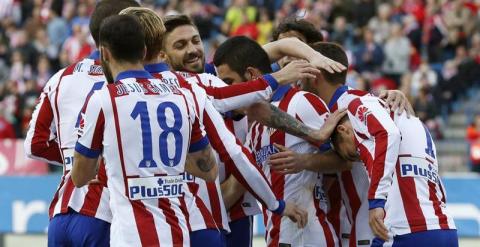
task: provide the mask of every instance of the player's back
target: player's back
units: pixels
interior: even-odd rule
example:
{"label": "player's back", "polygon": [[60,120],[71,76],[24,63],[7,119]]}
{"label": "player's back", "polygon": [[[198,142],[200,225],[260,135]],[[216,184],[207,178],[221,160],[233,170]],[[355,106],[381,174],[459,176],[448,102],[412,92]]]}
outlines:
{"label": "player's back", "polygon": [[[386,216],[385,223],[392,226],[394,233],[399,234],[437,229],[455,229],[453,219],[446,211],[446,192],[441,181],[440,177],[435,145],[428,129],[418,118],[414,117],[407,118],[405,113],[399,116],[395,114],[394,119],[395,124],[400,131],[402,138],[400,145],[399,156],[394,177],[393,186],[389,194],[385,208],[388,212]],[[397,200],[401,198],[402,204]]]}
{"label": "player's back", "polygon": [[112,223],[111,234],[111,245],[127,243],[133,245],[161,242],[165,243],[179,241],[182,245],[188,244],[188,231],[183,206],[184,174],[186,155],[189,149],[191,136],[195,134],[192,126],[196,118],[196,113],[194,108],[188,105],[186,97],[178,88],[164,84],[159,80],[151,78],[149,74],[145,72],[142,79],[134,79],[135,73],[119,78],[119,81],[96,93],[88,104],[100,104],[101,108],[97,110],[104,118],[103,152],[107,170],[108,184],[111,191],[111,206],[114,219]]}

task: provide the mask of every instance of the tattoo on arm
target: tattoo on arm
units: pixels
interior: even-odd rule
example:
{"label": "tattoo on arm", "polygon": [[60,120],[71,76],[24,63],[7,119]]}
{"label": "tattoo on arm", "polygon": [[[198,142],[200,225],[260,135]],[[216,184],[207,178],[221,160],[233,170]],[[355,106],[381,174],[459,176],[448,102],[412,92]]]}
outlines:
{"label": "tattoo on arm", "polygon": [[305,138],[309,136],[309,135],[313,130],[293,117],[282,111],[278,108],[273,105],[270,105],[271,113],[270,117],[267,120],[265,124],[266,125],[272,128],[278,129],[285,132],[290,134],[301,138]]}
{"label": "tattoo on arm", "polygon": [[202,157],[197,159],[196,162],[197,167],[203,172],[208,172],[213,168],[215,164],[215,160],[213,158],[211,154],[210,148],[206,149],[207,150],[202,151]]}

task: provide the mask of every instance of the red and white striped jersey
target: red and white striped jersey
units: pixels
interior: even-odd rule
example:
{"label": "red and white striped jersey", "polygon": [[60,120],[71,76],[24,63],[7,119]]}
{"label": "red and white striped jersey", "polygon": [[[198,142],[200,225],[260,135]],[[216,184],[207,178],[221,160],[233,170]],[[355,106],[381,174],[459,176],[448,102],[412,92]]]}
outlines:
{"label": "red and white striped jersey", "polygon": [[[228,212],[229,221],[234,221],[243,218],[243,217],[261,214],[262,212],[254,196],[250,192],[245,192],[241,198],[232,206]],[[234,120],[230,118],[225,118],[225,122],[227,126],[235,135],[239,139],[241,143],[245,143],[248,132],[248,119],[246,115],[242,119],[238,120]],[[220,163],[219,177],[220,181],[221,182],[225,181],[228,177],[232,175],[231,172],[226,169],[224,164]],[[221,161],[218,159],[219,162]]]}
{"label": "red and white striped jersey", "polygon": [[[245,90],[241,90],[241,85],[234,85],[233,90],[230,86],[226,88],[214,88],[209,91],[214,93],[212,97],[216,99],[217,105],[210,101],[208,96],[207,98],[206,90],[198,85],[196,80],[185,82],[181,76],[168,71],[168,66],[164,64],[152,64],[144,67],[155,77],[159,78],[165,83],[176,85],[189,90],[194,94],[197,102],[192,103],[196,105],[206,105],[205,109],[200,116],[212,145],[213,149],[217,152],[220,159],[244,187],[258,200],[270,210],[278,209],[283,202],[279,204],[274,195],[269,184],[262,171],[255,166],[253,162],[253,158],[247,149],[242,146],[225,124],[222,117],[214,106],[229,106],[222,109],[227,111],[248,105],[255,101],[261,100],[254,94],[245,93]],[[192,192],[196,197],[191,199],[189,203],[193,207],[188,207],[191,231],[217,227],[229,231],[228,220],[219,185],[219,179],[214,183],[207,183],[200,179],[194,179],[188,184]],[[238,106],[228,103],[230,97],[241,97],[242,93],[245,97]],[[269,85],[265,79],[262,78],[251,82],[259,84]],[[178,80],[170,79],[162,79],[168,74],[177,76]],[[212,225],[208,213],[215,219],[215,225]],[[258,88],[245,86],[251,91],[258,91]],[[210,210],[205,211],[205,208]],[[224,101],[227,103],[220,103]]]}
{"label": "red and white striped jersey", "polygon": [[456,229],[453,220],[446,211],[446,198],[444,189],[438,173],[438,166],[435,146],[428,130],[417,117],[407,118],[405,113],[401,115],[395,114],[379,99],[368,94],[363,96],[351,92],[339,98],[339,102],[348,101],[348,115],[353,127],[361,159],[364,163],[370,178],[370,185],[368,190],[369,208],[384,207],[386,212],[385,224],[393,235],[399,235],[427,230],[444,229]]}
{"label": "red and white striped jersey", "polygon": [[[280,144],[299,153],[309,153],[317,151],[317,147],[300,138],[285,133],[278,130],[272,129],[255,122],[251,125],[247,140],[247,144],[256,157],[257,165],[261,167],[269,179],[277,197],[282,197],[287,201],[294,202],[308,212],[309,217],[307,226],[301,230],[289,218],[274,215],[269,212],[264,212],[264,216],[266,228],[266,238],[268,246],[277,246],[282,243],[294,246],[334,246],[338,244],[333,227],[329,224],[321,224],[317,216],[318,201],[314,200],[314,190],[316,185],[321,183],[323,175],[309,171],[303,171],[299,173],[290,175],[282,175],[272,171],[267,163],[269,156],[279,151],[272,145],[276,143]],[[327,107],[321,99],[311,93],[303,92],[289,86],[281,86],[272,97],[272,104],[311,127],[320,128],[323,124],[328,113]],[[322,187],[318,185],[316,193],[324,195]],[[326,208],[325,204],[322,208]],[[323,222],[327,222],[326,218]]]}
{"label": "red and white striped jersey", "polygon": [[116,82],[94,93],[82,111],[82,116],[79,127],[79,138],[74,151],[90,158],[96,158],[103,152],[111,197],[110,202],[113,216],[110,245],[115,246],[190,246],[189,233],[183,190],[185,186],[184,179],[185,164],[187,152],[194,152],[204,148],[209,144],[195,108],[191,94],[182,92],[178,87],[164,84],[161,80],[155,79],[145,70],[131,70],[122,72],[116,77]]}
{"label": "red and white striped jersey", "polygon": [[63,165],[63,176],[49,208],[49,214],[50,218],[60,213],[67,213],[69,207],[81,214],[94,217],[105,221],[110,222],[112,217],[109,205],[109,192],[107,188],[105,169],[101,161],[99,168],[98,177],[100,184],[93,184],[76,189],[70,177],[70,172],[73,162],[73,151],[77,138],[76,127],[79,123],[80,112],[87,99],[92,95],[93,91],[101,89],[106,84],[102,69],[98,62],[92,58],[99,56],[93,53],[92,56],[57,72],[47,83],[40,97],[40,101],[34,110],[25,142],[25,149],[28,157],[46,161],[52,164]]}
{"label": "red and white striped jersey", "polygon": [[[205,90],[212,102],[217,102],[215,105],[218,111],[225,113],[226,110],[238,108],[246,103],[250,104],[257,101],[270,99],[272,91],[276,89],[276,83],[272,80],[257,80],[236,85],[233,91],[227,94],[222,91],[231,90],[225,82],[216,76],[206,73],[198,74],[186,73],[182,73],[190,83],[199,83]],[[247,216],[260,214],[261,210],[254,196],[248,192],[245,192],[241,199],[230,208],[227,212],[229,221],[233,221]],[[225,116],[225,122],[230,131],[238,138],[241,144],[245,143],[247,132],[248,134],[248,120],[246,116],[239,121],[235,121]],[[227,171],[217,152],[216,156],[219,167],[219,182],[221,183],[231,175],[231,171]],[[227,95],[230,94],[229,100],[225,103],[217,103],[226,98],[221,95]],[[200,194],[205,199],[206,192]],[[241,93],[241,95],[236,96],[232,93]],[[228,88],[221,89],[223,86]]]}
{"label": "red and white striped jersey", "polygon": [[[368,189],[370,185],[370,181],[364,163],[358,162],[353,165],[351,170],[337,173],[337,175],[340,185],[343,203],[346,210],[346,214],[349,218],[340,218],[340,226],[351,225],[349,239],[349,247],[362,246],[370,246],[374,237],[374,235],[369,225]],[[328,105],[330,110],[333,112],[338,109],[347,108],[349,103],[347,95],[362,96],[368,93],[345,86],[343,86],[337,89]]]}

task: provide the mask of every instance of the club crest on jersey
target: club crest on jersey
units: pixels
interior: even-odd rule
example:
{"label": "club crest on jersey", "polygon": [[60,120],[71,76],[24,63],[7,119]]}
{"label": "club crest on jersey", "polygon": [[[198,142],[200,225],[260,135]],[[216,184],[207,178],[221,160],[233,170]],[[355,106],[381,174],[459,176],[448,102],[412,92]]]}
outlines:
{"label": "club crest on jersey", "polygon": [[264,162],[268,160],[269,157],[273,154],[278,153],[278,149],[274,146],[270,144],[261,148],[259,149],[261,150],[256,151],[255,154],[256,161],[258,165],[262,166]]}
{"label": "club crest on jersey", "polygon": [[88,70],[88,75],[96,76],[100,76],[103,75],[103,70],[101,66],[99,65],[91,65],[89,71]]}
{"label": "club crest on jersey", "polygon": [[427,164],[411,164],[407,163],[405,164],[401,164],[401,176],[404,177],[421,177],[425,178],[434,183],[438,183],[439,182],[439,178],[437,170],[433,165],[429,163]]}
{"label": "club crest on jersey", "polygon": [[370,110],[365,106],[360,106],[357,110],[356,115],[362,122],[366,123],[367,119],[369,114],[371,114]]}

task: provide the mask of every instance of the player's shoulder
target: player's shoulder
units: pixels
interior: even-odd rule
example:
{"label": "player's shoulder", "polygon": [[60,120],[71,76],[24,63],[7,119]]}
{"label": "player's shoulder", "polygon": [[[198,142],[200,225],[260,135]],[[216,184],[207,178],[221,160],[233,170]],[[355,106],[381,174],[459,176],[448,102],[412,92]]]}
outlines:
{"label": "player's shoulder", "polygon": [[294,102],[298,111],[307,111],[309,106],[310,106],[315,109],[316,112],[320,114],[328,113],[329,111],[326,103],[318,96],[310,92],[300,90],[294,94],[292,98],[292,102]]}

